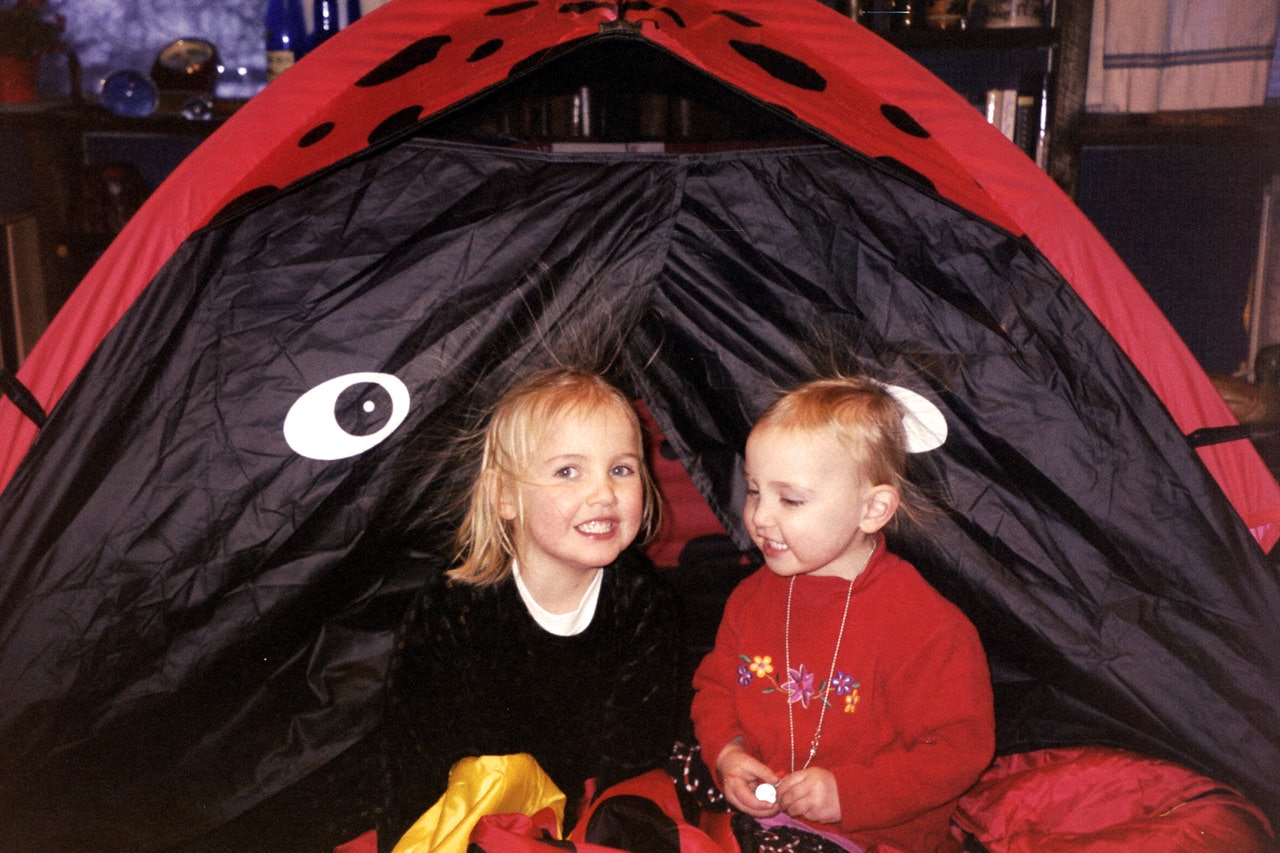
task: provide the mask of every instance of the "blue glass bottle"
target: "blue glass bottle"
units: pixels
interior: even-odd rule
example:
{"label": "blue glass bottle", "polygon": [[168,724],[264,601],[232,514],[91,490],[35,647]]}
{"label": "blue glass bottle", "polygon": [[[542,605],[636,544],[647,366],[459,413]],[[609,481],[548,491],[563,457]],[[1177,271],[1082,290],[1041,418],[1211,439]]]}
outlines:
{"label": "blue glass bottle", "polygon": [[315,48],[338,32],[340,25],[338,0],[314,0],[313,7],[313,25],[310,44],[310,50]]}
{"label": "blue glass bottle", "polygon": [[267,81],[270,82],[286,70],[305,53],[306,29],[300,0],[268,0],[265,14]]}

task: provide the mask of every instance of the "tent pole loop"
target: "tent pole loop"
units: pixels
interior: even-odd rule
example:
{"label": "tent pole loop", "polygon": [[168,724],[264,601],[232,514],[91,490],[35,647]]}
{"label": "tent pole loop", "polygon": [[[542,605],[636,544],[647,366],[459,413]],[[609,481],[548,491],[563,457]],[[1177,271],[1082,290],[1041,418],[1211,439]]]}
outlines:
{"label": "tent pole loop", "polygon": [[0,392],[14,403],[22,414],[34,423],[38,428],[42,428],[47,420],[47,415],[35,396],[29,390],[15,375],[5,368],[0,367]]}
{"label": "tent pole loop", "polygon": [[1187,435],[1187,439],[1192,447],[1200,447],[1248,438],[1252,435],[1253,431],[1248,425],[1232,425],[1228,426],[1198,428]]}

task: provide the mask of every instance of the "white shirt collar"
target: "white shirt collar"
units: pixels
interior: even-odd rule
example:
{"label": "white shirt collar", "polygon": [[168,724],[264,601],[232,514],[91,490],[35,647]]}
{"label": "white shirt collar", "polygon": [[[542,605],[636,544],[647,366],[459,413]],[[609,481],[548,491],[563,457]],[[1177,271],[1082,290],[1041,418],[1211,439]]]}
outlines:
{"label": "white shirt collar", "polygon": [[571,636],[581,633],[590,625],[595,612],[602,583],[603,569],[596,569],[590,584],[576,608],[569,612],[558,614],[551,613],[536,602],[522,579],[518,564],[513,561],[511,569],[519,593],[531,616],[545,631],[560,636]]}

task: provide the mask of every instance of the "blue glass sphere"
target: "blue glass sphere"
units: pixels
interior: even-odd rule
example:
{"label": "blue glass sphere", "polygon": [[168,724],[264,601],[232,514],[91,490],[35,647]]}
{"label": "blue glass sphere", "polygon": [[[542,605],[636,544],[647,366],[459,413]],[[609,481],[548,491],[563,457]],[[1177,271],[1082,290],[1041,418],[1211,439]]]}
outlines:
{"label": "blue glass sphere", "polygon": [[139,118],[149,116],[156,110],[159,97],[158,88],[149,78],[135,71],[129,70],[112,72],[104,79],[101,96],[101,102],[109,111],[118,116]]}

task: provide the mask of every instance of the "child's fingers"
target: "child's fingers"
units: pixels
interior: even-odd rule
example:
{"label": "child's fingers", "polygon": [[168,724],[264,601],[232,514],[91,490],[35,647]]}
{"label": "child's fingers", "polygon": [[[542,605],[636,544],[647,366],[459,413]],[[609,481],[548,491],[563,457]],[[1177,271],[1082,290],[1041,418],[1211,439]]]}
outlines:
{"label": "child's fingers", "polygon": [[833,777],[828,779],[826,774],[821,771],[802,775],[796,774],[785,778],[778,786],[779,806],[789,815],[819,823],[831,823],[839,820],[840,814],[838,799]]}
{"label": "child's fingers", "polygon": [[759,818],[772,816],[779,811],[777,806],[756,796],[755,791],[758,781],[735,778],[725,781],[724,792],[732,805],[739,810],[753,817]]}
{"label": "child's fingers", "polygon": [[771,804],[776,804],[778,799],[777,791],[774,785],[767,782],[762,782],[756,785],[753,793],[757,800]]}

